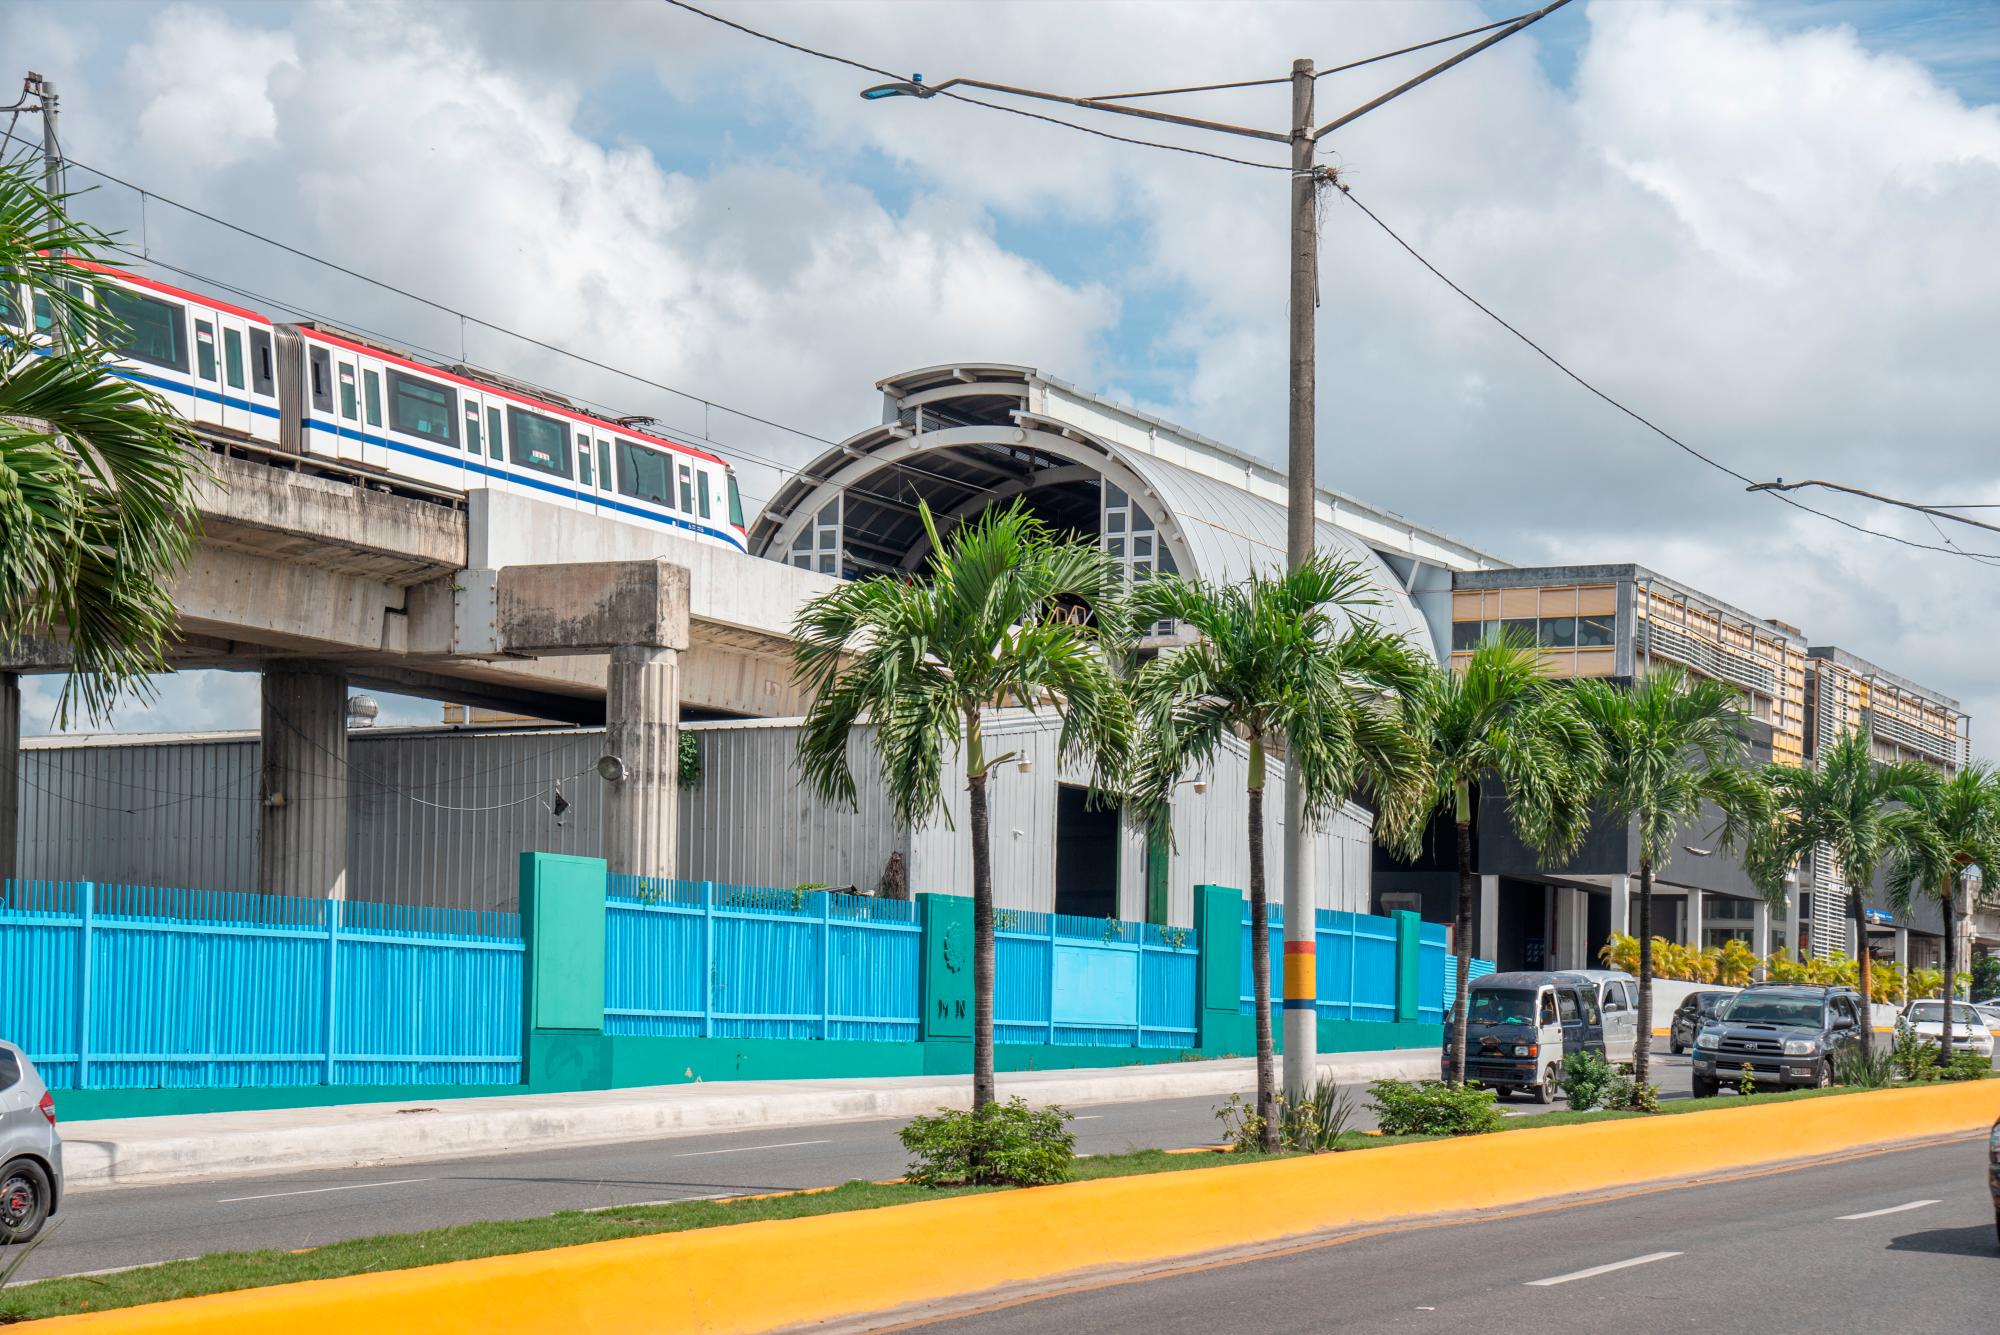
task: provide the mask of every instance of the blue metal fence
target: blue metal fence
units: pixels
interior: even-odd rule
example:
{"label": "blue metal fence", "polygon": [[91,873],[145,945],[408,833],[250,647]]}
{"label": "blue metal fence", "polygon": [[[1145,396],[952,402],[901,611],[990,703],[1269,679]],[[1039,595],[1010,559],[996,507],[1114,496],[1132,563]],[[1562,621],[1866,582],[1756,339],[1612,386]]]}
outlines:
{"label": "blue metal fence", "polygon": [[[1441,1012],[1448,1016],[1456,998],[1456,968],[1448,955],[1443,980]],[[1470,959],[1468,975],[1470,979],[1477,979],[1495,972],[1494,962],[1475,958]]]}
{"label": "blue metal fence", "polygon": [[82,882],[10,882],[0,887],[0,939],[14,963],[14,984],[0,991],[0,1032],[27,1049],[50,1086],[62,1089],[397,1084],[512,1084],[520,1080],[522,946],[518,915]]}
{"label": "blue metal fence", "polygon": [[[1389,918],[1322,909],[1316,911],[1316,1011],[1320,1019],[1388,1021],[1396,1020],[1397,953],[1395,920]],[[1275,1006],[1282,1000],[1283,906],[1271,903],[1268,908],[1272,1000]],[[1246,900],[1243,908],[1240,967],[1240,1010],[1247,1015],[1254,1010],[1254,976],[1252,970],[1250,908]]]}
{"label": "blue metal fence", "polygon": [[605,1033],[617,1035],[913,1040],[918,1036],[921,930],[914,902],[613,874],[607,879]]}
{"label": "blue metal fence", "polygon": [[1109,1047],[1190,1048],[1198,1042],[1197,1016],[1198,942],[1194,930],[1070,915],[1000,909],[996,915],[995,1037],[997,1042]]}

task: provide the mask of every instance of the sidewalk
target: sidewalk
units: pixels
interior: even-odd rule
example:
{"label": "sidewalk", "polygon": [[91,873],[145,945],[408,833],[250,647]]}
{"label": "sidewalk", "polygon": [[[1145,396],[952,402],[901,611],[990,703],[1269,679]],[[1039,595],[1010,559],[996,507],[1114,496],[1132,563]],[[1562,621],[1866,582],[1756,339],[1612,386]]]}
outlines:
{"label": "sidewalk", "polygon": [[[969,1075],[858,1080],[717,1082],[573,1093],[460,1098],[431,1105],[386,1103],[69,1122],[61,1124],[68,1191],[545,1149],[697,1134],[909,1116],[970,1102]],[[1251,1092],[1254,1062],[1237,1059],[999,1075],[999,1095],[1069,1107]],[[1423,1048],[1322,1055],[1319,1069],[1344,1084],[1359,1086],[1373,1079],[1435,1076],[1437,1051]]]}

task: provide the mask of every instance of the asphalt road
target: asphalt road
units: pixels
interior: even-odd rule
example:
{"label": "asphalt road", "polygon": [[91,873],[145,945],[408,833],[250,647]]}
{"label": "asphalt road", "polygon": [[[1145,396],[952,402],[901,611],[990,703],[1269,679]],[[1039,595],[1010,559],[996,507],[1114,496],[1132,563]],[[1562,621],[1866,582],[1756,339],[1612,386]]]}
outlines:
{"label": "asphalt road", "polygon": [[[22,1268],[18,1280],[87,1273],[229,1250],[310,1247],[351,1238],[624,1204],[744,1194],[899,1176],[907,1162],[896,1136],[901,1120],[878,1120],[737,1132],[523,1153],[142,1187],[118,1187],[76,1193],[65,1201],[55,1228]],[[1075,1126],[1080,1154],[1213,1144],[1221,1137],[1214,1113],[1222,1098],[1198,1097],[1079,1108]],[[1686,1059],[1658,1056],[1655,1075],[1666,1097],[1688,1097],[1690,1070]],[[1516,1116],[1543,1110],[1522,1098],[1501,1105]],[[1365,1109],[1354,1124],[1360,1129],[1375,1124]]]}
{"label": "asphalt road", "polygon": [[1253,1330],[1268,1335],[1344,1332],[1489,1332],[1614,1331],[1627,1335],[1689,1330],[1990,1332],[2000,1326],[2000,1262],[1982,1138],[1567,1207],[1529,1207],[1508,1216],[1360,1235],[1253,1259],[1198,1266],[919,1324],[939,1335],[1030,1335],[1053,1330],[1142,1335],[1213,1335],[1216,1330]]}

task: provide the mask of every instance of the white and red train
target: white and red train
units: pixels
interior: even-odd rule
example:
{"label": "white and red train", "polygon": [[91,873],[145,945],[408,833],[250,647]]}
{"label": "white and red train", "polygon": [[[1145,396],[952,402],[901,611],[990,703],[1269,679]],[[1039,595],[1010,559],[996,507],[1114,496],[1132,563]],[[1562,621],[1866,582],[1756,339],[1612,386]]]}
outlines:
{"label": "white and red train", "polygon": [[158,391],[183,417],[222,438],[237,438],[390,485],[403,480],[427,492],[498,488],[741,551],[748,547],[735,471],[718,456],[627,422],[607,420],[579,411],[561,396],[472,368],[430,366],[392,347],[318,323],[280,324],[257,312],[129,272],[86,263],[98,277],[100,298],[128,331],[111,368]]}

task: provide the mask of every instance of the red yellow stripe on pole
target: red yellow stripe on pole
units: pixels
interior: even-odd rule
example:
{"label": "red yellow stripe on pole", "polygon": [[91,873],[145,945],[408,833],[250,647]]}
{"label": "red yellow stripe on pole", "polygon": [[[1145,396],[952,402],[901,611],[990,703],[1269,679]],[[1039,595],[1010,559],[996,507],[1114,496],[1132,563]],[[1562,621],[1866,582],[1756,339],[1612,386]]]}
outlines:
{"label": "red yellow stripe on pole", "polygon": [[1312,1009],[1316,1004],[1316,942],[1309,940],[1284,942],[1283,1008],[1288,1009]]}

